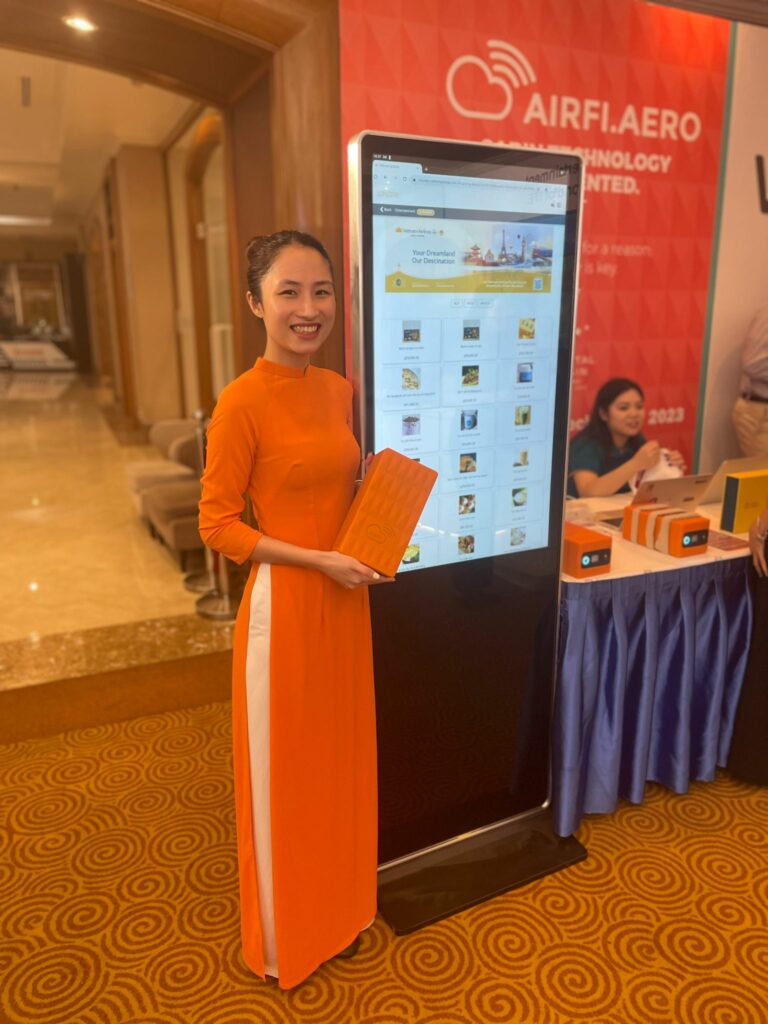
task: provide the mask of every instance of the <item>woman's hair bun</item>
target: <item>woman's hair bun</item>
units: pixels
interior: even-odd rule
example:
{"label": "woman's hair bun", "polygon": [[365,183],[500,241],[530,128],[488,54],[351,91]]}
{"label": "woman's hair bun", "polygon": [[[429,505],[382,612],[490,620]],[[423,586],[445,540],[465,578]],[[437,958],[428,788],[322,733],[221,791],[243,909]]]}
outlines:
{"label": "woman's hair bun", "polygon": [[248,290],[257,301],[262,301],[261,283],[281,251],[288,246],[296,245],[314,249],[321,255],[328,265],[331,276],[333,279],[333,267],[329,256],[323,244],[313,236],[296,230],[282,230],[269,235],[256,235],[247,243],[245,251],[247,262],[247,276]]}

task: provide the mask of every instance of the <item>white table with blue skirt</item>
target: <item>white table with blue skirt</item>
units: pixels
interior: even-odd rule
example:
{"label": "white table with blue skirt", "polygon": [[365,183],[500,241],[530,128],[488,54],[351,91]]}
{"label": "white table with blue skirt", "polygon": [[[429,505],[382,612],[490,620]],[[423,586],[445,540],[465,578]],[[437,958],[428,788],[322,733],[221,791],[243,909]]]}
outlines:
{"label": "white table with blue skirt", "polygon": [[[713,780],[717,767],[726,763],[746,663],[752,624],[752,607],[749,584],[751,565],[747,547],[726,550],[709,546],[706,554],[683,558],[666,555],[624,540],[617,531],[584,520],[629,501],[628,495],[579,502],[582,521],[612,536],[611,573],[585,580],[562,577],[558,680],[554,712],[552,803],[555,832],[566,836],[576,831],[583,814],[612,812],[621,798],[640,804],[648,781],[658,782],[681,794],[687,791],[692,780]],[[703,506],[699,511],[719,528],[719,506]]]}

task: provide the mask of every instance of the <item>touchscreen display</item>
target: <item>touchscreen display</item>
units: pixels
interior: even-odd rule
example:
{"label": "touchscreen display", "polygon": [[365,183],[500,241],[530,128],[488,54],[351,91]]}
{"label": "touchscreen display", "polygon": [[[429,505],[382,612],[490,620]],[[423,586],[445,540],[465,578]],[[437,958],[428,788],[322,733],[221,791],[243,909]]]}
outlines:
{"label": "touchscreen display", "polygon": [[375,451],[388,446],[437,470],[439,477],[405,554],[400,571],[411,571],[545,547],[551,543],[549,517],[552,482],[554,424],[562,314],[568,182],[559,183],[557,173],[525,174],[518,168],[372,151],[367,168],[367,215],[371,274],[366,290],[370,331],[365,358],[368,399],[367,442]]}

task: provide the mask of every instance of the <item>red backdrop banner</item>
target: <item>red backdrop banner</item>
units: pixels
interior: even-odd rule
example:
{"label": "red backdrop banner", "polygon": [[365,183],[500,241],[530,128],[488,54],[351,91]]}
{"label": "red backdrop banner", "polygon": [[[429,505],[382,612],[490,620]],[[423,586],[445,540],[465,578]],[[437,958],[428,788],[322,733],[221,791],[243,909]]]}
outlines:
{"label": "red backdrop banner", "polygon": [[636,378],[646,391],[647,434],[681,450],[691,464],[716,202],[728,58],[730,22],[632,0],[395,0],[379,7],[368,0],[340,0],[342,111],[343,142],[362,129],[579,151],[587,164],[571,427],[582,424],[598,386],[610,376]]}

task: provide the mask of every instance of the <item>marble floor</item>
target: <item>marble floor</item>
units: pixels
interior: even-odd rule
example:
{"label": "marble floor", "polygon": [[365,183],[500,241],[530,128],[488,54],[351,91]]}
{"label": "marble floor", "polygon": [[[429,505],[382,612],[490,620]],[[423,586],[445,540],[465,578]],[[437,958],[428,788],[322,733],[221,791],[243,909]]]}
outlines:
{"label": "marble floor", "polygon": [[[49,638],[101,629],[99,644],[108,660],[111,629],[129,624],[185,617],[190,620],[180,633],[195,637],[194,650],[219,649],[229,631],[201,621],[194,615],[196,595],[185,590],[179,565],[170,553],[150,535],[133,507],[124,479],[124,468],[129,462],[160,457],[150,445],[118,442],[119,433],[110,428],[103,410],[108,410],[109,396],[76,377],[2,374],[0,393],[0,529],[3,540],[3,569],[0,575],[0,665],[27,666],[31,681],[38,681],[43,663],[50,665],[43,675],[58,672],[59,679],[77,673],[76,640],[58,643]],[[127,648],[142,642],[140,630],[116,632],[114,642]],[[163,628],[151,628],[153,659],[161,652]],[[178,650],[178,636],[168,644],[172,651]]]}

